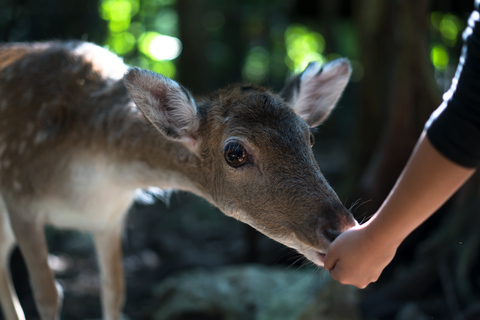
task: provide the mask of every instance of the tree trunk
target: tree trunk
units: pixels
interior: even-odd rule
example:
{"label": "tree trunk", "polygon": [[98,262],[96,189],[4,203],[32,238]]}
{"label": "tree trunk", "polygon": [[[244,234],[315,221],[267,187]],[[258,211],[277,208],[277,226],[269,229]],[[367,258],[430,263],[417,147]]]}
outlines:
{"label": "tree trunk", "polygon": [[433,69],[428,58],[428,15],[430,4],[429,0],[386,1],[381,0],[354,1],[361,51],[361,62],[364,66],[365,74],[360,90],[360,101],[356,139],[356,155],[361,174],[355,193],[364,200],[372,200],[367,204],[368,212],[373,213],[379,206],[395,182],[406,162],[429,116],[440,103],[440,93],[436,88]]}
{"label": "tree trunk", "polygon": [[[364,78],[361,82],[355,152],[359,175],[359,182],[354,194],[364,200],[372,200],[362,208],[361,212],[374,213],[388,194],[402,170],[429,116],[441,101],[441,94],[435,85],[434,72],[428,57],[428,47],[430,0],[407,0],[399,1],[365,0],[353,1],[360,40],[361,59],[365,72]],[[480,222],[478,194],[480,179],[478,174],[445,206],[435,216],[436,224],[430,220],[402,244],[397,253],[397,257],[389,268],[395,268],[401,262],[409,265],[402,274],[397,268],[395,276],[387,271],[362,303],[366,318],[392,318],[413,305],[428,316],[440,316],[450,319],[477,319],[480,315],[478,275],[480,239],[477,226]],[[400,257],[409,253],[408,259]]]}
{"label": "tree trunk", "polygon": [[206,78],[210,77],[206,64],[205,51],[206,43],[202,17],[205,15],[206,0],[177,0],[177,8],[179,19],[180,39],[182,39],[183,48],[182,53],[179,58],[178,69],[178,81],[185,86],[195,94],[204,94],[208,89],[208,82]]}

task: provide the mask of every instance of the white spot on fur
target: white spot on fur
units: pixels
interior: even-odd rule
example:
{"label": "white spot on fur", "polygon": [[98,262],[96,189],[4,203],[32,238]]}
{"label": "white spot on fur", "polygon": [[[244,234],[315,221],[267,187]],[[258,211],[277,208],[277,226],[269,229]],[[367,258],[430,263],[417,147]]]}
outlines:
{"label": "white spot on fur", "polygon": [[7,108],[7,100],[5,99],[4,98],[0,104],[0,111],[5,111]]}
{"label": "white spot on fur", "polygon": [[127,67],[123,62],[123,60],[114,54],[109,51],[94,44],[90,43],[83,43],[83,44],[74,49],[73,53],[83,57],[88,61],[92,63],[93,69],[106,77],[114,79],[121,79],[126,71]]}
{"label": "white spot on fur", "polygon": [[5,73],[4,73],[5,75],[4,80],[7,82],[9,82],[13,79],[13,75],[12,66],[9,67],[5,69]]}
{"label": "white spot on fur", "polygon": [[26,147],[26,141],[22,140],[19,145],[18,150],[18,154],[22,154],[24,151]]}
{"label": "white spot on fur", "polygon": [[23,99],[24,103],[29,104],[32,100],[34,94],[32,89],[25,91],[24,96],[23,94]]}
{"label": "white spot on fur", "polygon": [[29,61],[27,59],[23,59],[21,63],[20,64],[20,68],[23,70],[27,69],[29,66]]}
{"label": "white spot on fur", "polygon": [[14,181],[13,182],[13,186],[14,190],[19,191],[22,189],[22,185],[16,180]]}
{"label": "white spot on fur", "polygon": [[34,142],[35,144],[39,144],[46,141],[48,137],[48,134],[44,131],[40,132],[38,132],[34,138]]}
{"label": "white spot on fur", "polygon": [[45,102],[43,102],[40,107],[40,109],[41,113],[49,111],[48,110],[48,104]]}
{"label": "white spot on fur", "polygon": [[34,126],[32,122],[28,122],[26,125],[25,134],[28,136],[32,134],[34,129]]}

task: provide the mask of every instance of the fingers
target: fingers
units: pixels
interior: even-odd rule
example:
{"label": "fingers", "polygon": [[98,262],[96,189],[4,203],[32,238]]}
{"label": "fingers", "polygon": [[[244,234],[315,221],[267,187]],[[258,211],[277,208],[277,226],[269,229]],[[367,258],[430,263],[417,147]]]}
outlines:
{"label": "fingers", "polygon": [[356,279],[350,279],[341,275],[341,272],[339,272],[339,269],[335,268],[329,271],[332,278],[337,281],[345,285],[352,285],[360,289],[363,289],[367,287],[370,282],[371,281],[367,281]]}
{"label": "fingers", "polygon": [[382,254],[378,255],[376,251],[371,249],[372,244],[366,241],[367,238],[364,235],[364,228],[361,226],[351,228],[343,233],[332,242],[326,255],[324,262],[324,267],[330,274],[333,279],[345,285],[352,285],[362,289],[368,286],[372,282],[376,282],[385,265],[384,261],[385,259]]}
{"label": "fingers", "polygon": [[338,253],[337,246],[336,246],[338,238],[330,245],[330,247],[325,257],[324,262],[324,269],[328,271],[334,269],[340,257],[340,254]]}
{"label": "fingers", "polygon": [[334,258],[330,255],[329,257],[328,253],[324,261],[324,269],[328,271],[329,271],[335,268],[336,264],[338,260]]}
{"label": "fingers", "polygon": [[373,276],[370,274],[363,274],[365,275],[357,274],[347,274],[343,268],[340,262],[337,262],[335,266],[328,270],[332,278],[342,284],[347,285],[351,285],[356,287],[362,289],[366,288],[369,284],[377,281],[380,276]]}

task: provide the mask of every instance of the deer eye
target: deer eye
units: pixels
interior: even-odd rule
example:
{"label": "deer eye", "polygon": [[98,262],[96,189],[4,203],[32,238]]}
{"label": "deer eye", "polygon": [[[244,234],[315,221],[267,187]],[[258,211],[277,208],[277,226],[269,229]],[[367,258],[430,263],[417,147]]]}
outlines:
{"label": "deer eye", "polygon": [[236,141],[232,141],[232,142],[227,143],[224,148],[224,157],[228,165],[232,167],[237,168],[243,165],[248,161],[249,157],[249,156],[244,146],[240,143]]}
{"label": "deer eye", "polygon": [[310,145],[312,148],[315,142],[315,137],[313,133],[310,133]]}

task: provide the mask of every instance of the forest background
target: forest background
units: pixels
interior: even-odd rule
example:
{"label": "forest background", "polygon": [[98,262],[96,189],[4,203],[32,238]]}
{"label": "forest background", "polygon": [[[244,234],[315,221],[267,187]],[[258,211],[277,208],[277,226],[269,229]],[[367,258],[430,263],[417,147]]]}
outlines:
{"label": "forest background", "polygon": [[[353,65],[352,78],[336,110],[316,134],[315,154],[322,170],[347,207],[351,207],[356,219],[364,221],[373,214],[393,186],[430,114],[441,102],[442,93],[448,89],[456,68],[462,45],[461,36],[473,7],[473,0],[328,0],[306,1],[230,0],[0,0],[0,42],[79,39],[94,42],[122,56],[126,63],[155,71],[179,81],[195,95],[201,96],[233,82],[248,82],[264,85],[277,92],[292,74],[298,73],[311,61],[327,62],[338,57],[347,57]],[[184,311],[158,311],[161,304],[175,305],[169,300],[172,294],[163,295],[152,289],[156,283],[160,284],[182,272],[205,277],[198,269],[213,273],[231,266],[261,266],[262,270],[283,270],[279,277],[308,271],[310,282],[328,282],[328,276],[307,266],[297,255],[259,234],[251,228],[224,216],[205,201],[188,194],[175,192],[166,200],[160,200],[149,206],[136,204],[127,222],[124,263],[127,271],[128,294],[125,312],[132,319],[164,319],[185,319],[234,319],[220,306],[209,308],[193,303]],[[410,236],[400,248],[395,259],[377,282],[364,291],[354,291],[353,311],[343,319],[480,319],[480,221],[479,176],[476,175],[433,217]],[[88,236],[49,230],[49,240],[53,264],[57,263],[57,275],[66,290],[64,319],[100,318],[95,262]],[[17,290],[30,320],[37,317],[28,286],[28,279],[20,255],[16,250],[12,260]],[[260,320],[257,304],[248,314]],[[326,299],[334,310],[336,302],[319,294],[315,299]]]}

